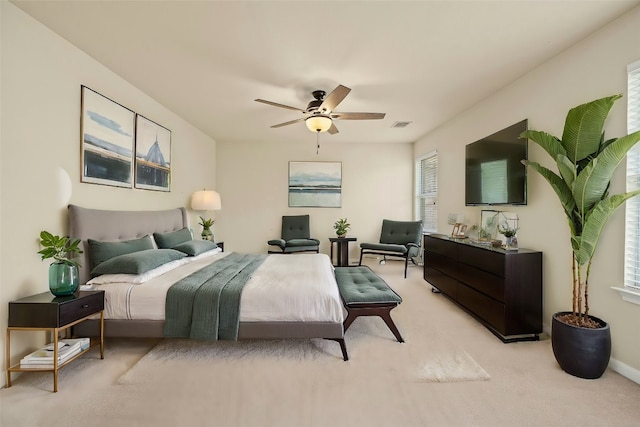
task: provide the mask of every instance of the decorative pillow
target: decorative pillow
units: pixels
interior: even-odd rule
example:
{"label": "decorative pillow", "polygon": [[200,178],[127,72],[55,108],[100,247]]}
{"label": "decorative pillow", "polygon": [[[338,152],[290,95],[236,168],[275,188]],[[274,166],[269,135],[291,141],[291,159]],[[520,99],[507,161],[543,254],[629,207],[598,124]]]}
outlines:
{"label": "decorative pillow", "polygon": [[149,249],[141,251],[120,255],[103,262],[96,266],[91,272],[92,276],[104,274],[140,274],[146,272],[169,262],[185,257],[187,254],[171,249]]}
{"label": "decorative pillow", "polygon": [[87,283],[88,286],[94,284],[99,285],[113,283],[119,283],[142,284],[163,274],[173,270],[183,265],[193,258],[184,257],[180,259],[163,264],[155,268],[140,274],[103,274],[90,279]]}
{"label": "decorative pillow", "polygon": [[217,248],[217,245],[213,242],[206,240],[189,240],[189,241],[181,243],[173,247],[173,249],[183,252],[189,256],[196,256],[207,251]]}
{"label": "decorative pillow", "polygon": [[153,241],[150,235],[148,235],[141,238],[124,241],[99,241],[88,238],[90,264],[94,268],[103,262],[111,258],[122,255],[135,252],[154,248]]}
{"label": "decorative pillow", "polygon": [[153,236],[158,246],[158,248],[163,249],[173,248],[175,246],[181,243],[188,241],[192,239],[191,231],[186,227],[182,229],[177,231],[165,233],[154,233]]}

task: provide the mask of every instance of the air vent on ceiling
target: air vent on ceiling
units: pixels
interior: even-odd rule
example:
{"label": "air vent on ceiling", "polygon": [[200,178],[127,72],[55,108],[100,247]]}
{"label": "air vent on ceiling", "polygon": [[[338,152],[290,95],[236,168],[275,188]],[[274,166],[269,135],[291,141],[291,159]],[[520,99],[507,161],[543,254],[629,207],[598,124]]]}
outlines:
{"label": "air vent on ceiling", "polygon": [[406,127],[413,122],[409,121],[397,121],[393,123],[391,127],[394,128],[402,128]]}

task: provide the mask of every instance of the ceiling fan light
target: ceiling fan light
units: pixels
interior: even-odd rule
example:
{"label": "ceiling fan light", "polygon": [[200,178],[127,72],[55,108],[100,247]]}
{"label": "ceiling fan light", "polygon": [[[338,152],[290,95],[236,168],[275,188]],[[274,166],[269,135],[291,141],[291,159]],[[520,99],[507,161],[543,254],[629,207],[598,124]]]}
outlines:
{"label": "ceiling fan light", "polygon": [[313,132],[325,132],[329,130],[332,126],[332,122],[331,118],[325,115],[312,115],[305,120],[306,125],[309,130]]}

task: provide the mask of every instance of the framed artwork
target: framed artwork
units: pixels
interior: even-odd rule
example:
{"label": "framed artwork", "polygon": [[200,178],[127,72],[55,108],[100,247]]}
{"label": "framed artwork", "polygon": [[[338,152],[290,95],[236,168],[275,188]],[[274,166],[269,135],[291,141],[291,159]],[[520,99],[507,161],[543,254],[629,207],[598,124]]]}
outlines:
{"label": "framed artwork", "polygon": [[342,162],[315,162],[289,161],[289,178],[288,193],[289,207],[322,207],[337,208],[341,207]]}
{"label": "framed artwork", "polygon": [[136,118],[135,161],[135,187],[142,189],[162,191],[170,191],[171,171],[171,131],[144,117],[138,114]]}
{"label": "framed artwork", "polygon": [[135,117],[134,112],[85,86],[81,86],[81,161],[82,169],[81,182],[132,188],[133,182],[133,164]]}

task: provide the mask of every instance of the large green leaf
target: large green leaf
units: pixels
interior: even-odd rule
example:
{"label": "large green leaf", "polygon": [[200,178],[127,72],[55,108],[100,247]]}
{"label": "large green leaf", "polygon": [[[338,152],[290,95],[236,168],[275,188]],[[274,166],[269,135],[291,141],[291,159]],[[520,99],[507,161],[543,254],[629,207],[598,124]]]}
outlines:
{"label": "large green leaf", "polygon": [[608,188],[611,179],[615,170],[631,148],[640,141],[640,131],[628,135],[620,138],[611,143],[581,171],[576,179],[572,189],[577,208],[583,215],[597,202],[603,198]]}
{"label": "large green leaf", "polygon": [[630,198],[640,194],[640,189],[634,191],[615,195],[604,199],[597,203],[590,212],[584,224],[581,236],[575,237],[577,245],[573,245],[576,262],[580,265],[586,264],[594,255],[602,231],[612,213],[621,205]]}
{"label": "large green leaf", "polygon": [[562,143],[570,160],[575,163],[597,152],[601,141],[603,127],[610,110],[617,99],[622,98],[621,94],[595,100],[578,106],[571,109],[568,113],[565,121],[565,125],[562,138]]}
{"label": "large green leaf", "polygon": [[572,163],[566,155],[559,154],[556,160],[557,166],[559,171],[567,186],[571,188],[576,177],[576,173],[577,173],[575,165]]}
{"label": "large green leaf", "polygon": [[536,143],[546,151],[553,159],[557,159],[558,155],[562,155],[566,156],[566,151],[563,146],[560,140],[556,137],[546,132],[532,130],[528,130],[521,133],[520,138],[527,138],[532,141]]}
{"label": "large green leaf", "polygon": [[568,219],[573,223],[573,219],[571,214],[575,207],[575,203],[570,189],[562,178],[549,169],[542,166],[539,163],[526,160],[523,160],[522,163],[533,168],[543,177],[544,177],[556,193]]}

